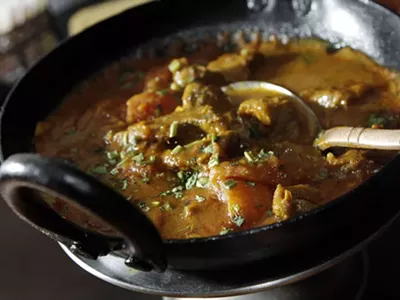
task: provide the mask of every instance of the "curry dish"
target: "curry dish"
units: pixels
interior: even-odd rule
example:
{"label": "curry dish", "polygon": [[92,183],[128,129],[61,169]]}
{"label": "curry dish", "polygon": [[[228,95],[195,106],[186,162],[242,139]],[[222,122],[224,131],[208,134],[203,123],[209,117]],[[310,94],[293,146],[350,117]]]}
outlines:
{"label": "curry dish", "polygon": [[[221,47],[216,43],[206,43],[196,49],[165,58],[126,59],[107,68],[72,92],[57,110],[37,125],[35,137],[36,151],[42,155],[67,159],[121,193],[149,217],[165,239],[181,239],[214,236],[279,222],[310,210],[336,198],[359,185],[383,167],[395,154],[391,152],[375,152],[362,150],[336,149],[323,153],[313,147],[313,141],[303,137],[299,117],[288,99],[279,95],[264,95],[259,90],[228,96],[220,88],[232,82],[251,80],[265,81],[281,85],[302,97],[318,117],[323,129],[342,125],[381,128],[400,128],[399,78],[397,73],[379,66],[365,55],[347,47],[336,49],[321,40],[294,40],[284,44],[274,37],[267,41],[256,39],[248,44],[242,41],[236,49]],[[53,199],[50,204],[66,218],[92,229],[113,235],[112,231],[98,221],[68,207],[59,199]]]}

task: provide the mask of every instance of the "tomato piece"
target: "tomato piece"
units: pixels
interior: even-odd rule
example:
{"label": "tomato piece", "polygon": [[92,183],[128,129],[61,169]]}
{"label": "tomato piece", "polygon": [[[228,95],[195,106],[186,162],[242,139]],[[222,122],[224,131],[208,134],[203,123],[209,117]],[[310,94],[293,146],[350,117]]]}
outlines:
{"label": "tomato piece", "polygon": [[168,93],[145,92],[140,94],[135,95],[127,101],[127,112],[126,119],[128,123],[135,123],[140,121],[149,120],[159,116],[169,114],[174,111],[178,104],[174,96]]}

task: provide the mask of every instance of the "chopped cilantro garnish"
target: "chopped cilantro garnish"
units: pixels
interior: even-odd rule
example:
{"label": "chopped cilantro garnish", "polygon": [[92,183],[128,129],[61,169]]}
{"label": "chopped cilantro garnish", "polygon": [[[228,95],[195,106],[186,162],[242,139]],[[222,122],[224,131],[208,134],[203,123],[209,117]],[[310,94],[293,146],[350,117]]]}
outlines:
{"label": "chopped cilantro garnish", "polygon": [[212,154],[214,152],[214,148],[212,144],[207,145],[206,147],[202,147],[201,146],[200,151],[204,153],[208,153]]}
{"label": "chopped cilantro garnish", "polygon": [[151,209],[150,208],[145,202],[139,202],[138,206],[144,211],[147,212]]}
{"label": "chopped cilantro garnish", "polygon": [[139,164],[143,163],[144,159],[144,157],[143,153],[139,153],[141,154],[138,154],[132,157],[132,160]]}
{"label": "chopped cilantro garnish", "polygon": [[175,155],[181,152],[184,148],[182,146],[178,145],[171,151],[171,154]]}
{"label": "chopped cilantro garnish", "polygon": [[160,210],[165,211],[171,211],[172,209],[171,205],[167,202],[163,204],[160,208]]}
{"label": "chopped cilantro garnish", "polygon": [[114,160],[120,157],[118,152],[116,151],[111,151],[113,152],[108,152],[106,153],[108,160]]}
{"label": "chopped cilantro garnish", "polygon": [[121,181],[122,186],[121,186],[120,190],[126,190],[128,188],[129,184],[127,179],[125,179]]}
{"label": "chopped cilantro garnish", "polygon": [[210,180],[206,177],[202,177],[198,178],[198,179],[196,183],[196,187],[203,188],[205,188],[207,185],[209,181]]}
{"label": "chopped cilantro garnish", "polygon": [[115,168],[111,170],[110,173],[110,174],[114,176],[118,174],[119,172],[117,168]]}
{"label": "chopped cilantro garnish", "polygon": [[236,225],[237,227],[241,227],[245,221],[245,220],[242,216],[238,215],[235,215],[232,219],[232,220]]}
{"label": "chopped cilantro garnish", "polygon": [[200,202],[200,203],[205,201],[206,199],[204,196],[196,195],[196,201]]}
{"label": "chopped cilantro garnish", "polygon": [[90,170],[90,171],[95,174],[97,174],[102,175],[107,174],[107,168],[103,165],[99,165],[94,167]]}
{"label": "chopped cilantro garnish", "polygon": [[188,190],[194,187],[196,184],[198,177],[198,173],[196,172],[192,174],[187,180],[185,184],[186,189]]}
{"label": "chopped cilantro garnish", "polygon": [[233,231],[231,228],[228,228],[222,227],[222,230],[220,231],[220,235],[225,235]]}
{"label": "chopped cilantro garnish", "polygon": [[223,182],[223,187],[229,190],[235,187],[236,187],[237,183],[236,181],[232,179],[229,179]]}
{"label": "chopped cilantro garnish", "polygon": [[178,126],[179,126],[177,121],[175,121],[171,123],[169,130],[169,137],[171,138],[176,137],[176,136],[178,132]]}
{"label": "chopped cilantro garnish", "polygon": [[208,167],[211,168],[218,165],[219,163],[219,156],[220,155],[217,154],[213,155],[210,159],[208,163]]}
{"label": "chopped cilantro garnish", "polygon": [[239,213],[240,209],[240,207],[236,202],[232,207],[235,212],[238,213]]}
{"label": "chopped cilantro garnish", "polygon": [[255,157],[251,151],[244,151],[244,155],[248,162],[252,163],[256,162],[257,158]]}
{"label": "chopped cilantro garnish", "polygon": [[384,126],[387,122],[387,121],[385,117],[378,115],[380,114],[372,113],[370,117],[368,123],[369,127],[372,127],[374,125]]}

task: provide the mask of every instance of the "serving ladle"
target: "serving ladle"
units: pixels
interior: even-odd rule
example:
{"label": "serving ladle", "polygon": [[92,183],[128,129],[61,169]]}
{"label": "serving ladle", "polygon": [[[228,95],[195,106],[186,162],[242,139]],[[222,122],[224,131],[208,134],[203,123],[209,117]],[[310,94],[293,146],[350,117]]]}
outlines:
{"label": "serving ladle", "polygon": [[358,127],[351,127],[341,126],[323,130],[316,116],[309,106],[299,97],[289,90],[281,86],[266,82],[260,81],[244,81],[233,83],[229,85],[222,87],[222,91],[229,96],[233,96],[248,92],[256,91],[257,95],[263,94],[265,96],[277,96],[282,95],[291,100],[295,104],[300,115],[305,121],[307,128],[307,133],[314,142],[314,146],[323,151],[333,147],[339,147],[363,149],[388,150],[400,150],[400,130],[378,129]]}

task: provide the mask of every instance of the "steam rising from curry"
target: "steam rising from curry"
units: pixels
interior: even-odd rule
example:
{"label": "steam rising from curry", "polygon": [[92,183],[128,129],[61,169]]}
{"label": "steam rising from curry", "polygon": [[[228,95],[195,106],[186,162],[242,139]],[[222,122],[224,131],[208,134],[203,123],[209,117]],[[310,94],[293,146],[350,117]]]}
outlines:
{"label": "steam rising from curry", "polygon": [[[159,230],[164,239],[181,239],[225,234],[232,231],[239,231],[285,220],[328,202],[356,187],[379,170],[396,153],[352,150],[321,153],[301,137],[297,113],[285,98],[278,95],[266,96],[254,91],[233,100],[221,91],[221,87],[232,82],[247,80],[266,81],[284,86],[303,98],[316,114],[324,129],[342,125],[381,128],[400,128],[399,75],[380,66],[363,54],[348,48],[333,51],[327,43],[315,40],[296,40],[283,44],[275,38],[262,42],[259,38],[249,43],[241,42],[239,48],[228,51],[214,43],[206,44],[191,52],[167,58],[148,58],[127,60],[114,64],[81,86],[69,96],[55,112],[37,126],[35,141],[37,151],[43,155],[67,159],[118,191],[147,215]],[[92,229],[111,234],[102,224],[64,204],[60,199],[54,199],[50,204],[66,218]]]}

